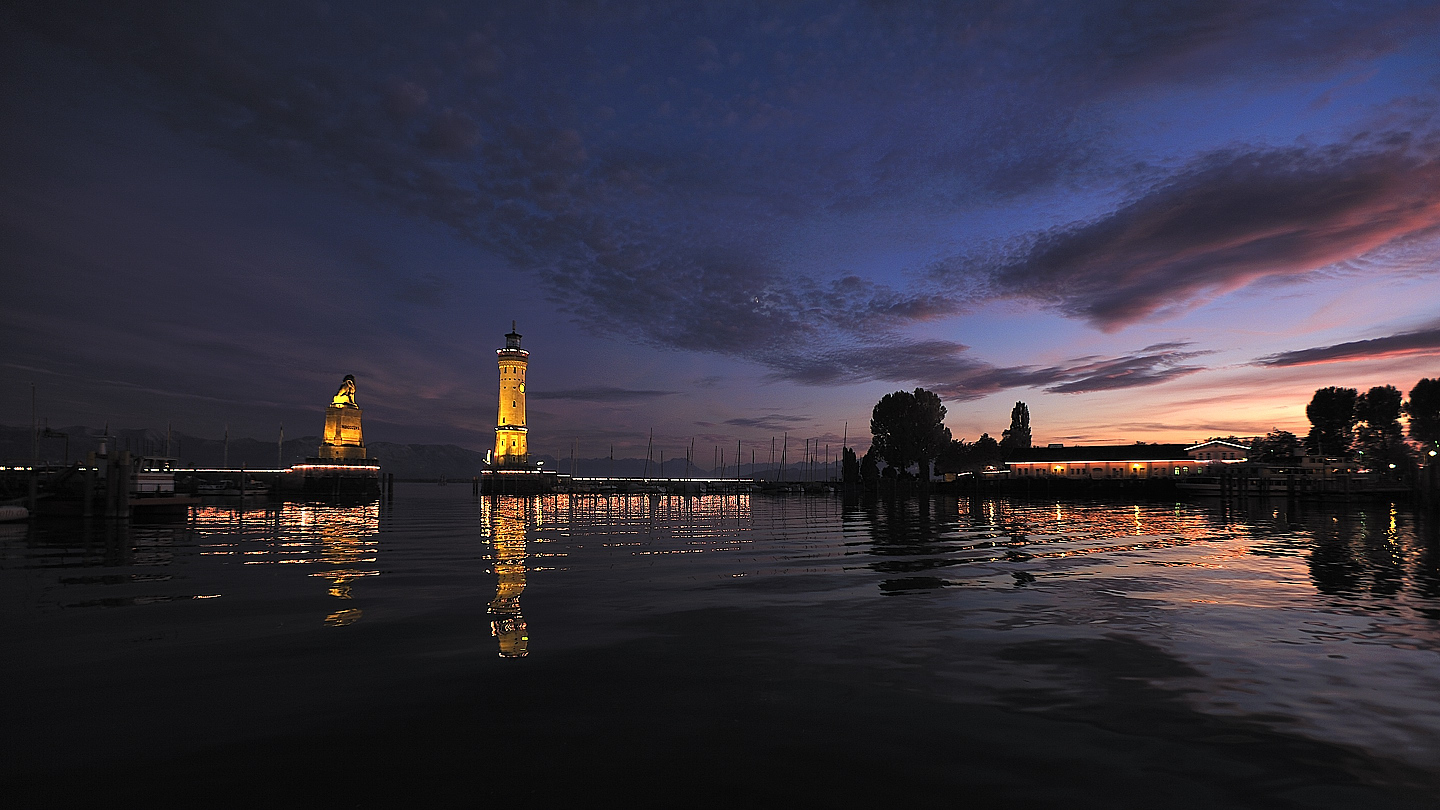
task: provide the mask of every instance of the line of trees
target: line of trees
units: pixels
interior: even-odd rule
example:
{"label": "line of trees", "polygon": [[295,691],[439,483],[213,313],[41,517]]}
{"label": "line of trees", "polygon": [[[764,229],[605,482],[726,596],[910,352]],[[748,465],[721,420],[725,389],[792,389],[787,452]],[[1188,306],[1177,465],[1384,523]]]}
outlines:
{"label": "line of trees", "polygon": [[1303,441],[1308,452],[1327,457],[1357,460],[1374,469],[1406,465],[1413,461],[1415,450],[1405,439],[1405,432],[1400,423],[1402,415],[1408,417],[1410,438],[1426,453],[1440,447],[1440,379],[1424,378],[1417,382],[1405,399],[1399,389],[1389,385],[1373,387],[1362,393],[1355,389],[1335,386],[1317,389],[1305,411],[1312,427]]}
{"label": "line of trees", "polygon": [[[1440,452],[1440,378],[1424,378],[1411,389],[1407,400],[1395,386],[1376,386],[1362,393],[1353,388],[1331,387],[1317,389],[1305,411],[1312,427],[1303,439],[1288,431],[1276,430],[1251,444],[1250,459],[1280,463],[1296,459],[1304,450],[1322,456],[1357,460],[1373,469],[1407,466],[1414,461],[1416,448],[1406,441],[1400,419],[1407,416],[1409,437],[1423,453]],[[876,482],[880,477],[929,479],[932,462],[936,473],[978,471],[993,466],[1032,446],[1029,408],[1023,401],[1014,403],[1010,424],[998,441],[985,433],[972,443],[952,436],[944,421],[947,410],[936,393],[917,387],[913,392],[899,391],[886,395],[873,407],[871,423],[872,445],[864,456],[857,459],[852,449],[844,448],[843,476],[846,483]]]}
{"label": "line of trees", "polygon": [[1022,401],[1017,401],[1012,408],[1010,426],[1002,432],[999,442],[985,432],[973,443],[957,438],[941,451],[936,460],[935,466],[938,473],[978,472],[990,467],[998,466],[1003,461],[1013,457],[1017,451],[1028,449],[1032,446],[1032,433],[1028,406]]}
{"label": "line of trees", "polygon": [[[913,392],[899,391],[883,396],[873,409],[871,423],[872,443],[868,452],[851,467],[849,460],[855,457],[847,448],[844,479],[847,483],[876,482],[880,477],[929,479],[932,462],[937,473],[979,470],[998,464],[1016,450],[1030,448],[1032,441],[1029,410],[1025,402],[1016,402],[1011,414],[1011,422],[998,441],[986,433],[972,443],[953,437],[943,422],[947,410],[937,394],[917,387]],[[882,472],[880,462],[886,464]]]}

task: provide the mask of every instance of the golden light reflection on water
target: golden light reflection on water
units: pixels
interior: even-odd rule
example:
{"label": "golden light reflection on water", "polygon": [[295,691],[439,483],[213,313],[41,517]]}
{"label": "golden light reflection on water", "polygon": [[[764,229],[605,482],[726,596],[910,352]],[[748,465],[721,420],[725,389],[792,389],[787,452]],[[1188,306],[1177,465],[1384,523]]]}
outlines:
{"label": "golden light reflection on water", "polygon": [[497,639],[500,657],[519,658],[528,655],[528,628],[520,608],[520,597],[526,585],[526,552],[528,523],[532,520],[538,525],[545,519],[541,499],[497,498],[482,501],[482,514],[489,531],[493,554],[493,571],[497,577],[497,593],[487,608],[492,617],[490,634]]}
{"label": "golden light reflection on water", "polygon": [[354,623],[360,619],[363,614],[363,610],[351,608],[339,610],[327,615],[324,621],[327,626],[345,626]]}
{"label": "golden light reflection on water", "polygon": [[732,536],[736,530],[748,530],[751,517],[751,504],[749,495],[723,495],[689,496],[649,494],[631,495],[580,495],[559,494],[535,500],[535,527],[547,529],[546,535],[565,536],[603,532],[611,534],[682,536],[698,539]]}
{"label": "golden light reflection on water", "polygon": [[[328,580],[326,593],[335,599],[352,600],[355,596],[351,582],[381,574],[372,565],[378,558],[380,504],[376,503],[349,506],[285,502],[258,511],[208,506],[196,509],[192,515],[190,529],[200,541],[203,556],[239,556],[243,565],[297,564],[319,566],[307,576]],[[327,626],[347,626],[362,618],[363,609],[350,607],[333,611],[323,618]]]}

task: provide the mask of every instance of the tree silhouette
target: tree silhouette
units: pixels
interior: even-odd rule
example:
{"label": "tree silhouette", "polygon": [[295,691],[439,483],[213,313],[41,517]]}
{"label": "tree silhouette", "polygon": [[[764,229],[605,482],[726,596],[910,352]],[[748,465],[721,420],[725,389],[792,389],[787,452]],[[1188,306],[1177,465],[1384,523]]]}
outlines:
{"label": "tree silhouette", "polygon": [[844,484],[849,485],[858,484],[861,477],[861,469],[860,464],[853,449],[848,447],[844,447],[842,455],[842,480]]}
{"label": "tree silhouette", "polygon": [[874,446],[872,446],[863,457],[860,464],[860,476],[867,488],[873,489],[877,484],[880,478],[880,474]]}
{"label": "tree silhouette", "polygon": [[887,464],[898,472],[906,470],[911,464],[918,464],[922,481],[929,479],[929,463],[951,439],[950,430],[942,423],[947,411],[937,395],[923,388],[916,388],[913,393],[900,391],[885,395],[874,407],[871,420],[872,448]]}
{"label": "tree silhouette", "polygon": [[1357,420],[1355,412],[1358,395],[1356,389],[1336,387],[1326,387],[1316,391],[1306,409],[1306,414],[1312,426],[1305,440],[1306,448],[1320,456],[1343,457],[1348,456],[1354,437],[1354,427]]}
{"label": "tree silhouette", "polygon": [[987,433],[983,433],[970,447],[970,454],[972,462],[976,469],[983,469],[989,466],[997,465],[1002,459],[1001,445]]}
{"label": "tree silhouette", "polygon": [[1399,421],[1402,411],[1402,394],[1397,388],[1388,386],[1375,386],[1357,398],[1354,414],[1362,424],[1356,434],[1355,446],[1368,466],[1375,469],[1387,469],[1390,464],[1398,464],[1409,461],[1409,453]]}
{"label": "tree silhouette", "polygon": [[1277,464],[1291,463],[1300,452],[1301,442],[1296,435],[1288,431],[1275,429],[1262,438],[1255,441],[1251,446],[1247,456],[1249,460]]}
{"label": "tree silhouette", "polygon": [[935,469],[937,473],[958,473],[968,469],[969,453],[970,446],[962,439],[952,439],[937,455],[935,462]]}
{"label": "tree silhouette", "polygon": [[1425,444],[1435,450],[1440,443],[1440,378],[1423,378],[1409,391],[1409,399],[1404,406],[1404,410],[1409,419],[1409,434],[1412,439]]}
{"label": "tree silhouette", "polygon": [[1002,437],[999,443],[1003,456],[1008,457],[1013,450],[1028,449],[1032,446],[1032,437],[1030,425],[1030,415],[1027,405],[1022,401],[1017,401],[1012,410],[1010,426],[1002,433]]}

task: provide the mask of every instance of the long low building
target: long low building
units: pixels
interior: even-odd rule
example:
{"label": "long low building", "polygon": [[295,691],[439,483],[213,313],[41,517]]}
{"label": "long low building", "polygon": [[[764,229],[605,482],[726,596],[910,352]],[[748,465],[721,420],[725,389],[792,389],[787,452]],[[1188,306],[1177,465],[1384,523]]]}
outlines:
{"label": "long low building", "polygon": [[1202,453],[1214,452],[1209,448],[1197,451],[1198,445],[1137,443],[1129,445],[1054,446],[1014,451],[1006,464],[1013,477],[1055,476],[1072,478],[1115,479],[1166,477],[1200,474],[1211,461],[1197,457]]}

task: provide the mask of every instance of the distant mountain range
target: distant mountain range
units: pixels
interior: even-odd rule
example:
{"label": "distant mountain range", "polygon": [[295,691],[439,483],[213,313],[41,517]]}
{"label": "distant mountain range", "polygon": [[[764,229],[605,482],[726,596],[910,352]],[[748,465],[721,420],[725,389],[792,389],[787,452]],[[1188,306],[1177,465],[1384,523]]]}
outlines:
{"label": "distant mountain range", "polygon": [[[220,467],[266,469],[291,466],[317,454],[321,438],[315,435],[288,439],[281,445],[274,441],[232,437],[228,440],[202,438],[176,432],[169,436],[169,453],[187,467]],[[480,474],[486,454],[453,445],[366,442],[367,453],[380,461],[383,471],[399,478],[436,478],[465,479]],[[678,478],[686,475],[687,466],[683,458],[666,458],[663,473],[657,460],[600,457],[575,459],[574,469],[579,476],[658,477]],[[105,431],[80,425],[50,429],[50,435],[39,440],[39,458],[59,464],[67,459],[73,464],[98,447]],[[110,431],[119,448],[146,455],[166,455],[166,436],[162,430],[119,429]],[[32,457],[32,437],[29,427],[0,426],[0,462],[24,462]],[[689,475],[699,477],[736,476],[736,469],[730,465],[712,470],[690,464]],[[546,467],[567,474],[571,472],[571,460],[541,454],[534,458]],[[753,467],[744,463],[739,474],[745,477],[775,478],[775,471],[763,462]],[[787,481],[796,479],[796,464],[787,464]],[[823,458],[814,476],[823,478]]]}

